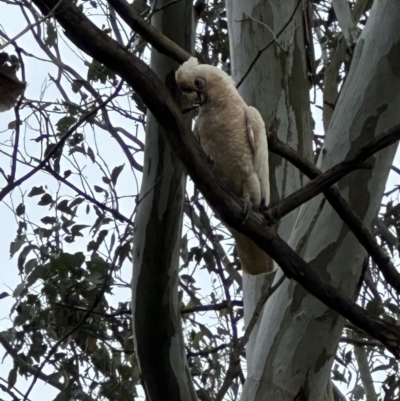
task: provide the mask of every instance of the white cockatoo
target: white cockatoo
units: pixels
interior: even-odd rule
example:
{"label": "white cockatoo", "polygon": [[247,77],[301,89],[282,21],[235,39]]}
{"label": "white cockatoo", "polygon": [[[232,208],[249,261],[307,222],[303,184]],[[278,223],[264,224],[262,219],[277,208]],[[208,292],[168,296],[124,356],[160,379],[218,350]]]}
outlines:
{"label": "white cockatoo", "polygon": [[[180,66],[175,75],[178,86],[199,105],[199,112],[194,132],[206,154],[212,161],[215,172],[246,205],[256,208],[269,205],[269,183],[268,148],[264,121],[256,108],[247,105],[238,92],[232,79],[228,74],[216,67],[210,65],[198,64],[198,60],[192,57]],[[236,241],[243,270],[252,275],[269,272],[274,269],[272,259],[251,240],[235,230],[230,229]]]}

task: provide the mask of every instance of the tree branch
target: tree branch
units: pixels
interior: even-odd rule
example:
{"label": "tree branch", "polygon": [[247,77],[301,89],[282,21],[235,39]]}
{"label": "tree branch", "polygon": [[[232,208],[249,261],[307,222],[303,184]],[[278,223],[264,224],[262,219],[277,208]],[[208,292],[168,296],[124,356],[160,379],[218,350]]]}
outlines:
{"label": "tree branch", "polygon": [[315,175],[314,179],[301,188],[285,198],[275,206],[272,206],[268,211],[274,220],[279,220],[290,212],[327,189],[351,172],[357,169],[365,167],[364,161],[366,160],[377,152],[397,142],[400,138],[400,125],[397,125],[392,128],[385,131],[375,137],[365,145],[360,148],[352,155],[348,155],[347,160],[339,163],[324,173],[321,173],[318,169],[314,168],[319,171],[318,175]]}
{"label": "tree branch", "polygon": [[181,64],[190,58],[191,54],[186,51],[165,36],[137,13],[126,0],[107,0],[108,2],[131,29],[138,34],[154,48],[162,54],[167,56]]}
{"label": "tree branch", "polygon": [[203,305],[196,306],[194,307],[181,309],[181,314],[189,314],[198,312],[217,311],[229,308],[234,306],[243,307],[243,301],[239,300],[233,300],[230,302],[224,301],[217,304]]}
{"label": "tree branch", "polygon": [[[323,191],[326,198],[333,208],[350,229],[361,244],[371,256],[388,283],[400,294],[400,275],[387,254],[378,244],[373,236],[365,226],[360,218],[354,213],[345,199],[340,194],[336,188],[329,188]],[[317,177],[322,174],[320,170],[307,160],[303,158],[294,150],[282,142],[274,135],[268,135],[269,150],[283,157],[289,161],[307,176],[312,179]],[[389,129],[386,133],[391,131]]]}

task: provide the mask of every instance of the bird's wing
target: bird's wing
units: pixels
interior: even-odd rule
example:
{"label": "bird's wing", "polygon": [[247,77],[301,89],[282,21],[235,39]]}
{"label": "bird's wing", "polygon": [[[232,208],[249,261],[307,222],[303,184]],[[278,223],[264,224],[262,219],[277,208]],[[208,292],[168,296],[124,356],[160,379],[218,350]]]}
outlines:
{"label": "bird's wing", "polygon": [[268,151],[268,147],[265,127],[264,122],[259,112],[255,107],[247,106],[245,110],[246,120],[246,128],[247,134],[253,153],[254,170],[258,176],[260,183],[261,197],[267,207],[270,201],[269,178]]}

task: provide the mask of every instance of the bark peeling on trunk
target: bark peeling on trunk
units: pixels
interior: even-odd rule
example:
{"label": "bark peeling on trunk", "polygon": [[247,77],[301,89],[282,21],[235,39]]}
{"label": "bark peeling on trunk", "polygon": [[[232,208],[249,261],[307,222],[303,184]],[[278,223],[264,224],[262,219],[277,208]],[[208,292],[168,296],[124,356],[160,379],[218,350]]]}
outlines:
{"label": "bark peeling on trunk", "polygon": [[[286,280],[268,302],[262,315],[248,368],[248,376],[241,399],[248,401],[263,399],[292,400],[300,396],[307,400],[320,400],[325,392],[329,378],[331,366],[343,326],[344,320],[293,282]],[[400,35],[397,18],[400,12],[400,2],[393,0],[376,2],[366,27],[357,44],[351,68],[333,113],[318,165],[323,171],[344,160],[350,153],[379,133],[399,122],[398,107],[400,99],[400,81],[398,72],[400,68]],[[320,195],[302,207],[290,237],[290,245],[326,280],[337,287],[342,295],[354,297],[364,257],[364,250],[327,202]],[[341,193],[364,223],[369,228],[378,210],[386,181],[396,148],[392,147],[378,153],[371,159],[373,169],[358,171],[347,176],[337,185]],[[283,115],[274,107],[288,109],[284,102],[268,103],[273,93],[278,95],[282,92],[265,78],[265,74],[274,74],[276,70],[265,68],[269,61],[259,60],[259,70],[252,71],[253,81],[248,81],[245,96],[257,91],[264,81],[266,86],[264,99],[253,99],[259,103],[253,103],[257,108],[272,107],[268,112]],[[228,17],[231,22],[231,36],[234,72],[239,57],[247,61],[238,39],[244,37],[243,31],[233,21],[238,18],[238,9]],[[268,24],[275,32],[282,24],[269,19]],[[304,102],[300,116],[307,115],[309,104]],[[244,285],[244,291],[251,291],[251,287]],[[301,43],[295,41],[293,45],[300,48]],[[281,180],[283,172],[274,179]]]}
{"label": "bark peeling on trunk", "polygon": [[[133,278],[132,282],[133,324],[135,347],[141,371],[142,378],[150,401],[167,400],[188,401],[197,399],[187,365],[178,304],[178,293],[177,289],[183,204],[185,187],[185,175],[181,164],[165,139],[162,128],[149,112],[146,133],[144,172],[136,218],[133,255],[134,259]],[[192,2],[180,2],[169,6],[155,14],[152,19],[152,24],[164,34],[189,51],[192,47]],[[164,83],[179,65],[153,49],[151,57],[151,67]],[[161,7],[169,1],[158,1],[157,7]],[[181,23],[175,24],[177,18]]]}

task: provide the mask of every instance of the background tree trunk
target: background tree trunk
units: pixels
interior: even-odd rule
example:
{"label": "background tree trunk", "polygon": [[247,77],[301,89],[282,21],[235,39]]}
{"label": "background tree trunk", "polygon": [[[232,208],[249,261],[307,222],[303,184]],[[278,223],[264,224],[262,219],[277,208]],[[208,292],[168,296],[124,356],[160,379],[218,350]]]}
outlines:
{"label": "background tree trunk", "polygon": [[[302,7],[299,6],[291,22],[284,33],[277,40],[268,50],[263,53],[239,88],[239,91],[247,103],[257,108],[263,116],[267,132],[276,132],[280,140],[297,150],[305,158],[312,159],[312,120],[309,105],[309,93],[310,83],[307,77],[307,66],[303,30],[303,18]],[[227,15],[229,28],[232,75],[236,83],[246,74],[250,65],[260,50],[266,46],[289,20],[299,1],[265,2],[257,0],[243,1],[233,0],[227,2]],[[270,152],[270,172],[271,204],[277,203],[281,199],[298,189],[305,183],[306,178],[286,160]],[[244,297],[245,319],[248,322],[260,297],[265,275],[251,276],[244,274]],[[298,213],[297,209],[281,220],[279,227],[279,232],[283,239],[288,240]],[[252,333],[246,349],[249,373],[253,367],[252,358],[253,348],[259,325],[259,321]],[[253,20],[246,20],[249,16]]]}
{"label": "background tree trunk", "polygon": [[[248,376],[241,399],[248,401],[264,399],[281,401],[297,399],[320,400],[326,390],[332,363],[343,326],[344,320],[293,282],[286,280],[265,306],[254,345],[253,358],[249,360]],[[400,33],[398,29],[398,16],[400,12],[400,3],[394,0],[376,1],[366,27],[357,45],[350,70],[334,111],[319,160],[318,165],[323,171],[344,160],[350,153],[382,131],[398,123],[398,105],[400,94],[400,82],[398,74],[400,67]],[[290,244],[324,279],[337,287],[343,295],[355,297],[365,253],[361,246],[323,197],[319,196],[302,207],[290,238]],[[371,162],[373,168],[352,173],[338,184],[341,193],[368,228],[377,213],[396,147],[392,147],[375,155]],[[309,106],[306,96],[300,94],[294,82],[289,79],[269,81],[275,72],[266,58],[258,60],[258,68],[251,72],[254,80],[252,85],[242,92],[248,102],[260,108],[268,126],[275,113],[279,119],[289,108],[285,102],[268,101],[274,92],[279,101],[279,95],[285,92],[280,86],[287,81],[290,85],[286,92],[290,94],[292,89],[300,99],[295,121],[307,121]],[[246,44],[245,37],[253,35],[251,28],[255,22],[237,23],[233,22],[243,18],[243,11],[257,19],[255,13],[264,2],[252,2],[252,9],[238,10],[239,2],[232,2],[229,14],[233,68],[236,75],[238,59],[246,60],[241,51],[251,47],[255,53],[260,45],[255,38],[252,45]],[[290,45],[290,33],[302,26],[299,14],[286,30],[282,46],[295,46],[290,51],[296,55],[305,52],[301,40],[296,40],[297,31]],[[291,10],[285,1],[286,15],[279,21],[272,18],[264,20],[275,33],[290,16]],[[272,187],[275,192],[286,176],[281,174],[273,167]],[[303,64],[295,62],[292,75],[305,78]],[[309,137],[297,135],[299,149],[306,149],[309,145]],[[282,126],[282,121],[279,130],[286,130],[292,135],[291,125]],[[260,99],[249,96],[251,92],[264,94]],[[268,16],[268,8],[278,7],[269,2],[263,15]],[[285,65],[279,68],[283,76],[289,72]],[[265,106],[273,116],[265,118]],[[273,52],[279,54],[280,50],[275,44]],[[251,291],[250,286],[245,286],[244,291]],[[244,41],[239,48],[239,37]],[[262,82],[270,83],[264,88]]]}
{"label": "background tree trunk", "polygon": [[[136,351],[147,396],[151,401],[178,400],[186,401],[197,399],[186,361],[186,356],[182,332],[177,288],[183,204],[186,178],[181,164],[165,140],[162,129],[150,112],[147,121],[144,168],[142,184],[135,223],[134,247],[133,251],[134,259],[132,289],[133,326]],[[192,21],[192,1],[185,1],[170,5],[152,17],[152,25],[189,52],[193,48]],[[174,72],[178,67],[177,63],[153,50],[151,54],[151,67],[161,79],[171,88],[174,81]],[[169,0],[157,1],[157,8],[165,7]],[[190,126],[190,120],[186,123]]]}

